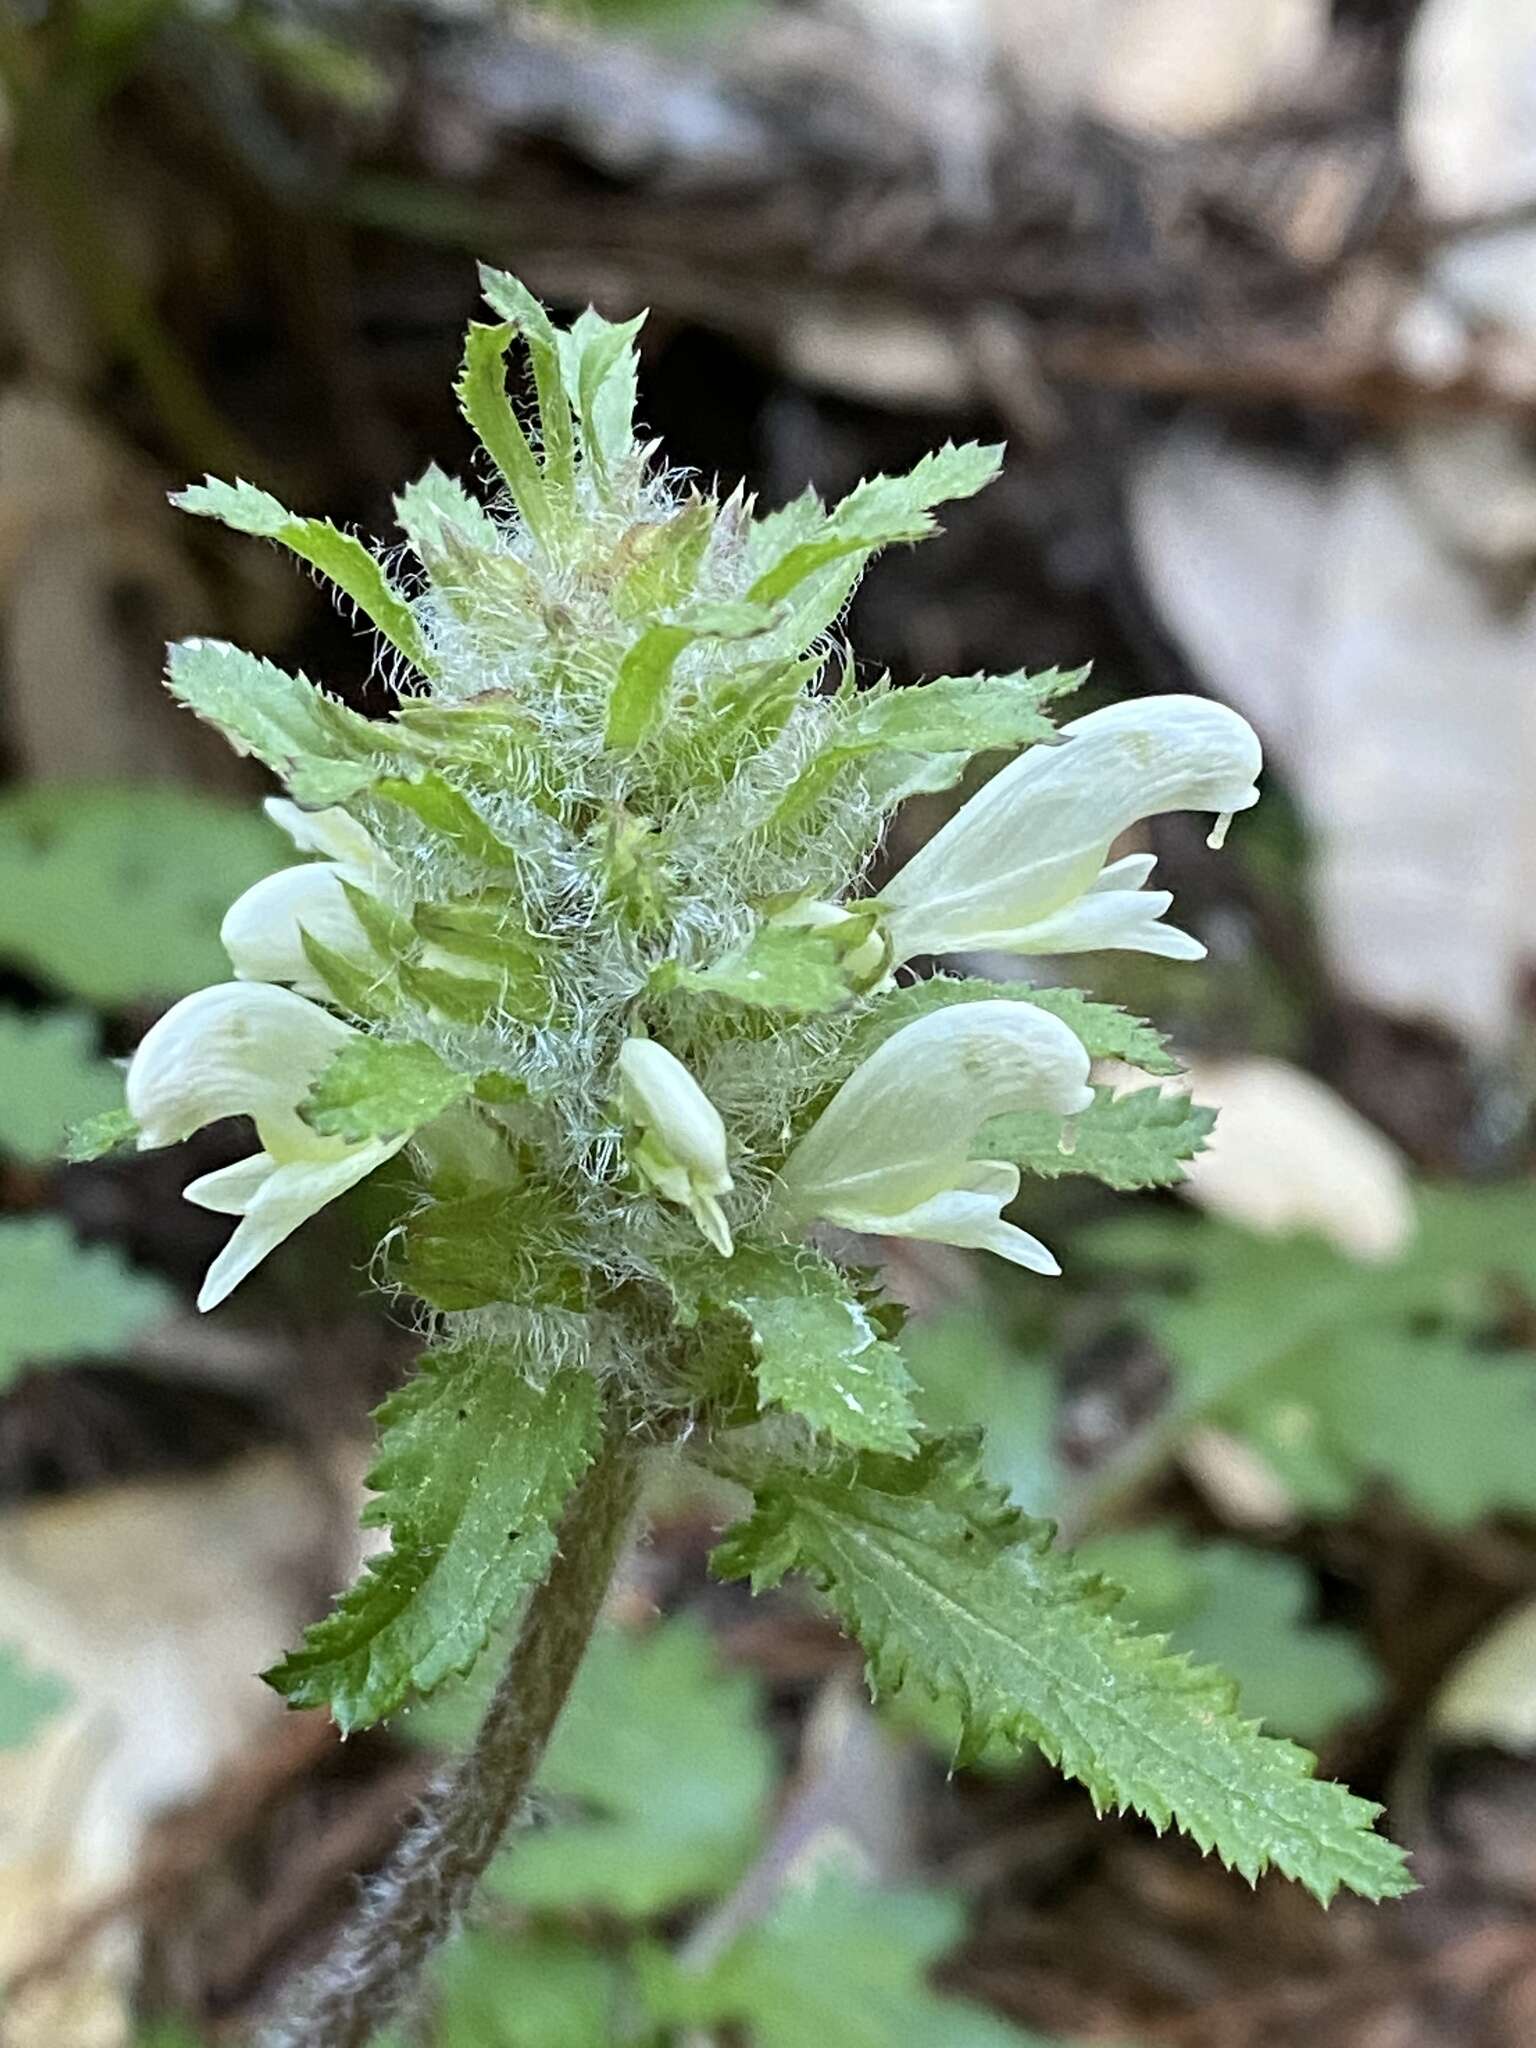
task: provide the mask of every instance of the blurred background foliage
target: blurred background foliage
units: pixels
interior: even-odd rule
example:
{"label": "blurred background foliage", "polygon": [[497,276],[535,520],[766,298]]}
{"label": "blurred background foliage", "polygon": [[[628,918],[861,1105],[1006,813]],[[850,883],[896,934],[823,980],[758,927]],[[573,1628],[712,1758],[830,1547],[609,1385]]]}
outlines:
{"label": "blurred background foliage", "polygon": [[[187,1306],[221,1225],[178,1202],[180,1184],[235,1154],[216,1130],[183,1155],[58,1164],[65,1127],[114,1110],[118,1059],[167,1001],[224,973],[216,926],[227,902],[281,856],[250,774],[158,692],[163,641],[217,632],[303,667],[367,712],[390,701],[371,645],[273,556],[170,513],[164,493],[213,468],[387,536],[402,480],[470,460],[449,389],[479,254],[570,310],[649,307],[642,405],[673,460],[778,501],[908,463],[949,434],[1009,437],[1005,479],[867,582],[849,624],[867,674],[1096,664],[1091,698],[1197,688],[1253,717],[1272,762],[1265,802],[1216,857],[1188,819],[1156,820],[1145,842],[1212,957],[1198,970],[1122,955],[1069,963],[1067,976],[1165,1023],[1222,1132],[1180,1194],[1112,1198],[1062,1164],[1020,1203],[1067,1268],[1051,1286],[916,1246],[893,1251],[913,1368],[934,1423],[986,1422],[994,1477],[1062,1527],[1144,1623],[1235,1675],[1249,1708],[1387,1804],[1424,1888],[1402,1908],[1317,1913],[1272,1882],[1255,1894],[1035,1770],[947,1767],[953,1729],[864,1705],[850,1649],[805,1603],[710,1585],[703,1559],[731,1504],[668,1480],[545,1768],[537,1828],[497,1870],[481,1921],[445,1957],[414,2039],[454,2048],[1157,2041],[1185,2048],[1527,2048],[1536,2030],[1536,1207],[1530,1178],[1536,807],[1536,23],[1527,0],[65,0],[0,0],[0,1955],[5,2048],[192,2048],[234,2038],[323,1937],[475,1710],[475,1686],[343,1748],[315,1717],[285,1717],[253,1676],[354,1567],[367,1409],[408,1369],[413,1339],[363,1288],[380,1190],[317,1222],[212,1323]],[[943,815],[926,799],[901,826],[910,847]]]}

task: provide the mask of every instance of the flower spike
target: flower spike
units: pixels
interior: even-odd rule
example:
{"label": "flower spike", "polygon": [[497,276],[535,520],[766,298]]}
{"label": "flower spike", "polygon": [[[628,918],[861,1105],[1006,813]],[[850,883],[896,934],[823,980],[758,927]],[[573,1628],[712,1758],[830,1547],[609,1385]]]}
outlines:
{"label": "flower spike", "polygon": [[1014,1165],[969,1156],[978,1131],[997,1114],[1034,1109],[1071,1117],[1091,1104],[1088,1053],[1061,1020],[1024,1002],[997,1000],[953,1005],[894,1032],[853,1074],[784,1163],[781,1205],[799,1223],[820,1219],[860,1233],[917,1238],[988,1250],[1039,1273],[1058,1274],[1058,1262],[1038,1239],[1003,1220],[1001,1212],[1018,1194],[1020,1174]]}

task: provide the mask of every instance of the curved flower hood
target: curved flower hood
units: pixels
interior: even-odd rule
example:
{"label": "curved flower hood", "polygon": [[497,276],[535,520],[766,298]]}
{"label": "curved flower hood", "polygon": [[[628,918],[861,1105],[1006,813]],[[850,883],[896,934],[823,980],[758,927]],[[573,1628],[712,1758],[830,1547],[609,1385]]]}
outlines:
{"label": "curved flower hood", "polygon": [[1019,1193],[1020,1173],[1014,1165],[969,1156],[976,1135],[995,1115],[1033,1109],[1071,1117],[1091,1104],[1088,1054],[1074,1033],[1056,1017],[1025,1002],[998,1000],[956,1004],[915,1021],[893,1034],[853,1073],[788,1158],[782,1171],[781,1206],[798,1221],[824,1220],[861,1233],[928,1239],[988,1250],[1037,1272],[1055,1274],[1060,1267],[1041,1241],[1003,1220],[1001,1212]]}
{"label": "curved flower hood", "polygon": [[1191,696],[1164,696],[1116,704],[1063,727],[1062,745],[1034,747],[994,776],[905,866],[879,896],[895,963],[920,954],[983,948],[1024,953],[1062,953],[1118,947],[1182,958],[1203,957],[1200,942],[1159,922],[1173,900],[1167,892],[1143,889],[1154,862],[1143,854],[1105,865],[1113,839],[1139,820],[1182,808],[1218,813],[1217,838],[1231,814],[1255,804],[1263,751],[1251,727],[1235,711]]}
{"label": "curved flower hood", "polygon": [[402,1148],[406,1137],[353,1144],[317,1134],[298,1114],[298,1106],[337,1052],[360,1035],[352,1027],[285,988],[233,981],[184,998],[151,1028],[128,1065],[126,1103],[140,1126],[140,1149],[176,1143],[212,1122],[235,1116],[252,1117],[262,1149],[249,1158],[193,1181],[183,1193],[201,1207],[244,1219],[210,1269],[197,1299],[200,1310],[214,1307],[299,1225]]}

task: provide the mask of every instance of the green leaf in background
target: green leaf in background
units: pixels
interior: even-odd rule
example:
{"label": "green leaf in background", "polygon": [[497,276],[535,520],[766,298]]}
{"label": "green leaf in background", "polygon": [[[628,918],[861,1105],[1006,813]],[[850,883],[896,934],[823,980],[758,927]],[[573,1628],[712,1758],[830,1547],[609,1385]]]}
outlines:
{"label": "green leaf in background", "polygon": [[24,1659],[14,1646],[0,1639],[0,1752],[22,1748],[45,1723],[68,1705],[72,1697],[69,1686],[53,1673],[38,1670]]}
{"label": "green leaf in background", "polygon": [[236,896],[292,856],[283,837],[253,808],[171,789],[49,784],[0,798],[0,958],[70,993],[106,1007],[181,994],[228,977],[229,965],[217,938],[223,916]]}
{"label": "green leaf in background", "polygon": [[1519,1187],[1426,1191],[1415,1240],[1395,1262],[1361,1263],[1314,1239],[1265,1240],[1216,1222],[1145,1216],[1085,1231],[1078,1242],[1134,1284],[1129,1303],[1175,1368],[1172,1393],[1156,1428],[1172,1444],[1199,1422],[1212,1421],[1243,1438],[1304,1508],[1344,1513],[1371,1483],[1389,1482],[1425,1516],[1455,1526],[1492,1511],[1536,1505],[1536,1464],[1525,1454],[1536,1415],[1536,1360],[1498,1342],[1512,1287],[1536,1299],[1536,1192]]}
{"label": "green leaf in background", "polygon": [[[595,1946],[567,1935],[528,1930],[511,1937],[476,1931],[462,1934],[443,1952],[432,1973],[438,1993],[438,2017],[428,2037],[432,2048],[611,2048],[628,2038],[623,2029],[625,1982],[621,1965]],[[404,2048],[406,2036],[390,2036]]]}
{"label": "green leaf in background", "polygon": [[1107,1533],[1078,1548],[1078,1564],[1102,1574],[1127,1592],[1116,1614],[1147,1629],[1170,1633],[1173,1647],[1203,1662],[1216,1662],[1238,1680],[1243,1711],[1259,1716],[1275,1731],[1308,1743],[1323,1739],[1341,1722],[1372,1708],[1382,1693],[1382,1675],[1360,1640],[1344,1627],[1317,1624],[1308,1618],[1315,1588],[1305,1567],[1291,1556],[1257,1551],[1235,1542],[1194,1542],[1165,1527]]}
{"label": "green leaf in background", "polygon": [[1342,1884],[1374,1899],[1410,1889],[1399,1848],[1370,1830],[1379,1808],[1311,1775],[1316,1759],[1289,1743],[1263,1735],[1237,1712],[1232,1681],[1167,1653],[1161,1638],[1138,1635],[1111,1612],[1116,1594],[1050,1547],[1050,1529],[1007,1507],[998,1491],[979,1482],[976,1441],[953,1438],[925,1447],[909,1462],[865,1456],[812,1475],[786,1471],[759,1484],[753,1517],[727,1534],[714,1559],[721,1576],[749,1578],[757,1591],[795,1570],[806,1574],[865,1649],[876,1696],[914,1684],[957,1705],[964,1723],[963,1755],[976,1753],[993,1737],[1037,1745],[1064,1774],[1082,1780],[1098,1804],[1135,1809],[1161,1828],[1172,1822],[1251,1880],[1273,1865],[1326,1902]]}
{"label": "green leaf in background", "polygon": [[780,1252],[745,1250],[708,1268],[702,1293],[706,1299],[741,1316],[751,1329],[760,1399],[804,1418],[815,1430],[848,1447],[905,1454],[913,1448],[917,1419],[911,1403],[913,1383],[898,1348],[884,1340],[869,1311],[855,1297],[841,1269],[807,1248],[794,1246]]}
{"label": "green leaf in background", "polygon": [[68,1164],[88,1163],[134,1147],[140,1126],[125,1107],[102,1112],[68,1127],[60,1156]]}
{"label": "green leaf in background", "polygon": [[1116,1096],[1109,1088],[1099,1088],[1092,1106],[1071,1122],[1069,1137],[1064,1135],[1061,1117],[1036,1111],[1013,1113],[994,1119],[979,1132],[973,1150],[975,1156],[1008,1161],[1039,1177],[1087,1176],[1123,1192],[1177,1184],[1185,1178],[1184,1166],[1203,1149],[1216,1120],[1214,1111],[1196,1105],[1186,1096],[1148,1087]]}
{"label": "green leaf in background", "polygon": [[523,1375],[521,1358],[507,1346],[468,1344],[424,1355],[415,1376],[379,1408],[380,1449],[367,1482],[375,1495],[364,1512],[364,1525],[390,1527],[392,1548],[368,1564],[362,1577],[266,1678],[296,1706],[330,1705],[338,1725],[347,1733],[394,1712],[412,1692],[424,1695],[474,1661],[490,1636],[547,1571],[555,1551],[556,1527],[567,1496],[593,1455],[600,1427],[597,1382],[589,1372],[566,1369],[536,1387]]}
{"label": "green leaf in background", "polygon": [[150,1325],[172,1314],[177,1304],[173,1291],[157,1277],[133,1271],[112,1247],[80,1245],[62,1220],[48,1216],[0,1221],[0,1390],[14,1381],[27,1367],[114,1354]]}
{"label": "green leaf in background", "polygon": [[1047,2044],[974,2006],[935,1994],[926,1981],[927,1970],[961,1940],[965,1915],[959,1897],[935,1891],[874,1889],[827,1871],[814,1883],[791,1884],[764,1921],[745,1930],[712,1964],[698,1970],[656,1948],[644,1953],[641,1979],[647,2007],[658,2023],[695,2029],[730,2022],[746,2025],[755,2048],[802,2048],[821,2042],[840,2048],[1047,2048]]}
{"label": "green leaf in background", "polygon": [[495,1896],[534,1912],[596,1909],[640,1919],[722,1892],[738,1879],[762,1839],[776,1776],[773,1746],[759,1722],[757,1688],[749,1675],[722,1671],[715,1646],[701,1623],[680,1616],[635,1636],[610,1628],[596,1636],[541,1768],[538,1783],[543,1796],[574,1808],[547,1828],[521,1837],[487,1880]]}
{"label": "green leaf in background", "polygon": [[1054,1512],[1067,1478],[1052,1448],[1059,1393],[1049,1357],[1032,1356],[1007,1338],[994,1311],[977,1308],[957,1308],[911,1319],[902,1332],[901,1351],[918,1385],[914,1405],[923,1424],[939,1434],[982,1426],[982,1471],[1030,1515],[1047,1516]]}
{"label": "green leaf in background", "polygon": [[34,1163],[59,1157],[68,1126],[111,1113],[122,1107],[122,1076],[97,1052],[98,1030],[93,1018],[78,1012],[0,1010],[0,1151]]}
{"label": "green leaf in background", "polygon": [[362,541],[334,526],[328,519],[297,516],[289,512],[274,496],[242,480],[231,485],[207,476],[203,484],[190,486],[170,500],[180,509],[194,515],[215,519],[237,532],[279,542],[329,580],[349,599],[413,666],[428,674],[434,668],[409,603]]}
{"label": "green leaf in background", "polygon": [[317,1077],[299,1111],[316,1133],[354,1143],[373,1138],[396,1138],[420,1129],[473,1092],[474,1077],[454,1070],[426,1044],[361,1038],[345,1046]]}

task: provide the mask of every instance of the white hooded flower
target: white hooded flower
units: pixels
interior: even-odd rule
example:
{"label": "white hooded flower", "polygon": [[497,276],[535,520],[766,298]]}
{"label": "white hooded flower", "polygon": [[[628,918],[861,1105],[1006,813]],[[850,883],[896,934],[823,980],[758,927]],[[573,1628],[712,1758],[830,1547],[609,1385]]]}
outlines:
{"label": "white hooded flower", "polygon": [[620,1113],[637,1133],[628,1155],[640,1174],[666,1199],[689,1209],[705,1238],[725,1257],[733,1251],[731,1232],[717,1197],[732,1191],[734,1184],[728,1168],[725,1126],[718,1112],[688,1070],[669,1050],[654,1041],[631,1037],[618,1056]]}
{"label": "white hooded flower", "polygon": [[352,1027],[287,989],[235,981],[207,989],[181,1000],[149,1031],[128,1066],[126,1104],[140,1126],[140,1148],[172,1145],[213,1121],[243,1115],[252,1117],[262,1149],[250,1158],[195,1180],[183,1192],[201,1207],[244,1218],[208,1274],[198,1298],[199,1309],[212,1309],[300,1224],[400,1149],[405,1138],[351,1143],[318,1135],[298,1114],[298,1105],[337,1053],[359,1035]]}
{"label": "white hooded flower", "polygon": [[330,992],[309,962],[303,943],[304,934],[359,965],[372,960],[372,949],[343,886],[373,891],[392,867],[366,830],[338,807],[307,813],[285,799],[268,799],[265,810],[301,851],[323,854],[325,858],[275,872],[253,885],[232,905],[223,922],[220,936],[238,979],[286,983],[307,995],[326,998]]}
{"label": "white hooded flower", "polygon": [[1144,889],[1155,861],[1141,854],[1105,865],[1112,840],[1136,821],[1183,808],[1219,814],[1210,843],[1219,846],[1231,814],[1255,804],[1262,757],[1259,741],[1244,718],[1224,706],[1190,696],[1165,696],[1116,704],[1067,724],[1060,745],[1033,747],[994,777],[907,863],[879,897],[896,964],[917,954],[977,950],[1058,954],[1114,947],[1188,960],[1203,957],[1205,948],[1189,935],[1159,922],[1173,901],[1169,892]]}
{"label": "white hooded flower", "polygon": [[861,1233],[928,1239],[990,1251],[1037,1272],[1055,1274],[1060,1268],[1045,1245],[1001,1217],[1020,1189],[1017,1166],[970,1157],[974,1137],[991,1118],[1010,1112],[1042,1109],[1068,1118],[1090,1105],[1089,1058],[1077,1036],[1055,1016],[1024,1002],[996,1000],[957,1004],[922,1018],[894,1033],[852,1074],[784,1164],[780,1203],[798,1221],[824,1220]]}

